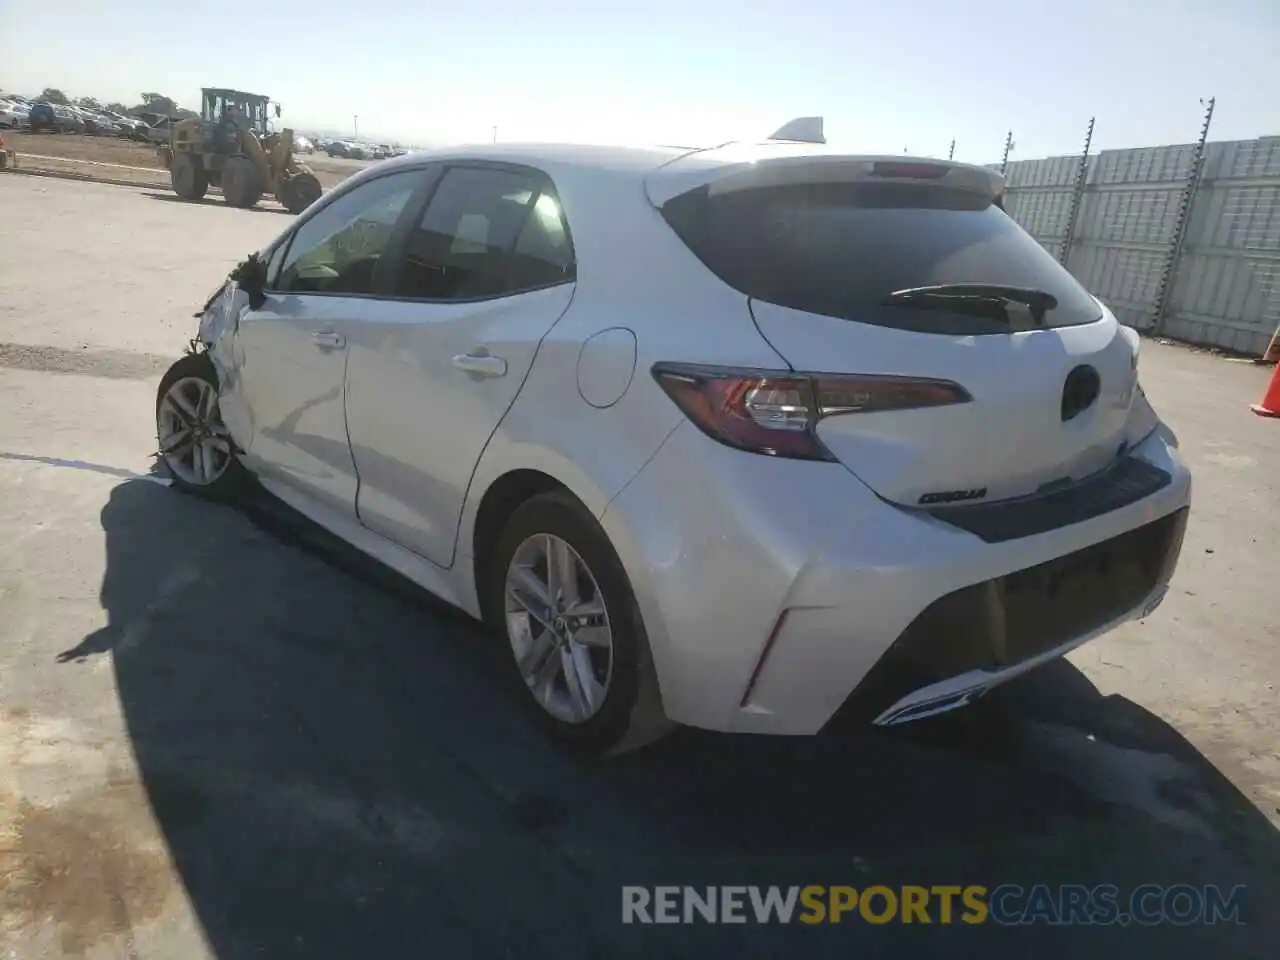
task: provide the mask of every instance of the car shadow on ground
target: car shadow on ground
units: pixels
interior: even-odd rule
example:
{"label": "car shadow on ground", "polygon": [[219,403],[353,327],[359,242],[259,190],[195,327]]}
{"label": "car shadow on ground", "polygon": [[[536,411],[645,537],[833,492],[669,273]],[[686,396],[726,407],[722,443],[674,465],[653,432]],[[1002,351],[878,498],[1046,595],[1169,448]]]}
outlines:
{"label": "car shadow on ground", "polygon": [[[210,205],[230,207],[220,196],[214,197],[207,196],[198,200],[187,200],[175,194],[150,191],[145,191],[140,194],[150,199],[174,203],[200,205]],[[247,208],[242,208],[252,213],[289,214],[287,210],[280,206],[274,205],[276,201],[263,197],[272,205],[257,205]]]}
{"label": "car shadow on ground", "polygon": [[[209,504],[154,484],[132,481],[116,486],[100,517],[107,537],[107,568],[100,597],[110,623],[62,657],[74,661],[110,652],[134,751],[153,810],[213,953],[220,958],[434,955],[599,957],[848,956],[876,950],[899,956],[1130,956],[1260,955],[1273,940],[1280,842],[1271,824],[1179,733],[1135,703],[1101,694],[1069,663],[1052,666],[963,713],[894,732],[866,731],[804,739],[736,738],[686,730],[640,752],[597,764],[566,756],[536,735],[508,686],[505,650],[474,625],[266,499],[242,511]],[[945,924],[903,924],[635,926],[621,924],[622,884],[765,884],[1116,884],[1246,885],[1244,925],[1066,927]]]}

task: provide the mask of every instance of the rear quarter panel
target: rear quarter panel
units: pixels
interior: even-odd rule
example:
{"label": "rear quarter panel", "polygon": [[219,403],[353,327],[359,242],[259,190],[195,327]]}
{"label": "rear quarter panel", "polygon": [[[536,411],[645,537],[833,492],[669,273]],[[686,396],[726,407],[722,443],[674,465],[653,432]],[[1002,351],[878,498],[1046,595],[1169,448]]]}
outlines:
{"label": "rear quarter panel", "polygon": [[[573,237],[578,263],[578,282],[572,304],[541,344],[526,383],[482,455],[471,484],[461,523],[459,554],[473,558],[475,519],[485,492],[506,473],[522,469],[539,470],[561,483],[599,519],[610,503],[642,469],[685,417],[651,377],[651,366],[662,360],[778,368],[786,366],[755,329],[745,297],[721,283],[688,251],[648,201],[641,177],[574,172],[561,177],[550,167]],[[621,328],[635,335],[634,349],[625,337],[610,337],[607,349],[634,350],[634,359],[615,357],[607,365],[612,369],[633,365],[633,372],[619,399],[607,406],[589,405],[579,389],[583,344],[599,332]],[[632,539],[624,534],[613,543],[638,594],[647,594],[648,560],[631,548]]]}

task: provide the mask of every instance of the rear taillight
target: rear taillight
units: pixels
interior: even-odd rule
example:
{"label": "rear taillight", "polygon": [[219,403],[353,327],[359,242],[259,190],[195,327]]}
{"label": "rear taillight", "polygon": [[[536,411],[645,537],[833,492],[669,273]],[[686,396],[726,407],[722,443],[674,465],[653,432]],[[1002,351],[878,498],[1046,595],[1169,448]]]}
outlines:
{"label": "rear taillight", "polygon": [[791,458],[827,461],[837,460],[816,437],[817,422],[827,416],[940,406],[966,402],[973,399],[963,387],[948,381],[891,376],[810,374],[660,362],[651,369],[656,381],[698,428],[720,443],[746,451]]}

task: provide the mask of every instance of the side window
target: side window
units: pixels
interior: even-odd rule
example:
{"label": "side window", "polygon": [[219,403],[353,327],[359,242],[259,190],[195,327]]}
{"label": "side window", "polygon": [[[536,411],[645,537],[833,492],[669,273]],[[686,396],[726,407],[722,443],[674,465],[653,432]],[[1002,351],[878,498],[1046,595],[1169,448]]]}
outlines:
{"label": "side window", "polygon": [[508,275],[508,285],[512,292],[546,286],[575,278],[575,263],[571,244],[559,201],[551,191],[544,191],[539,195],[514,247]]}
{"label": "side window", "polygon": [[395,285],[395,296],[412,299],[457,300],[499,296],[572,278],[572,256],[558,203],[550,192],[540,193],[540,183],[531,175],[503,170],[459,167],[446,171],[415,231],[408,237],[403,264]]}
{"label": "side window", "polygon": [[387,245],[394,226],[412,194],[422,182],[423,171],[411,170],[376,179],[360,186],[336,200],[297,229],[273,289],[279,292],[363,294],[373,293],[373,282],[376,266]]}

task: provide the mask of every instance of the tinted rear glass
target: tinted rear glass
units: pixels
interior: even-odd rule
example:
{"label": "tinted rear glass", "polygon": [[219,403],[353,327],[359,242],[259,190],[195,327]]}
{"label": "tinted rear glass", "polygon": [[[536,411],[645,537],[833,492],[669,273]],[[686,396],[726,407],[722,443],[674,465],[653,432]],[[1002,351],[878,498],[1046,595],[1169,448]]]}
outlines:
{"label": "tinted rear glass", "polygon": [[980,283],[1043,290],[1057,299],[1057,306],[1045,312],[1044,326],[1057,327],[1095,322],[1102,312],[1080,284],[1002,210],[976,195],[932,185],[861,182],[770,187],[719,194],[707,187],[676,197],[663,207],[663,216],[693,252],[725,282],[753,298],[805,311],[915,331],[959,335],[1008,332],[1009,326],[995,319],[929,306],[884,303],[889,294],[906,289],[947,283]]}

